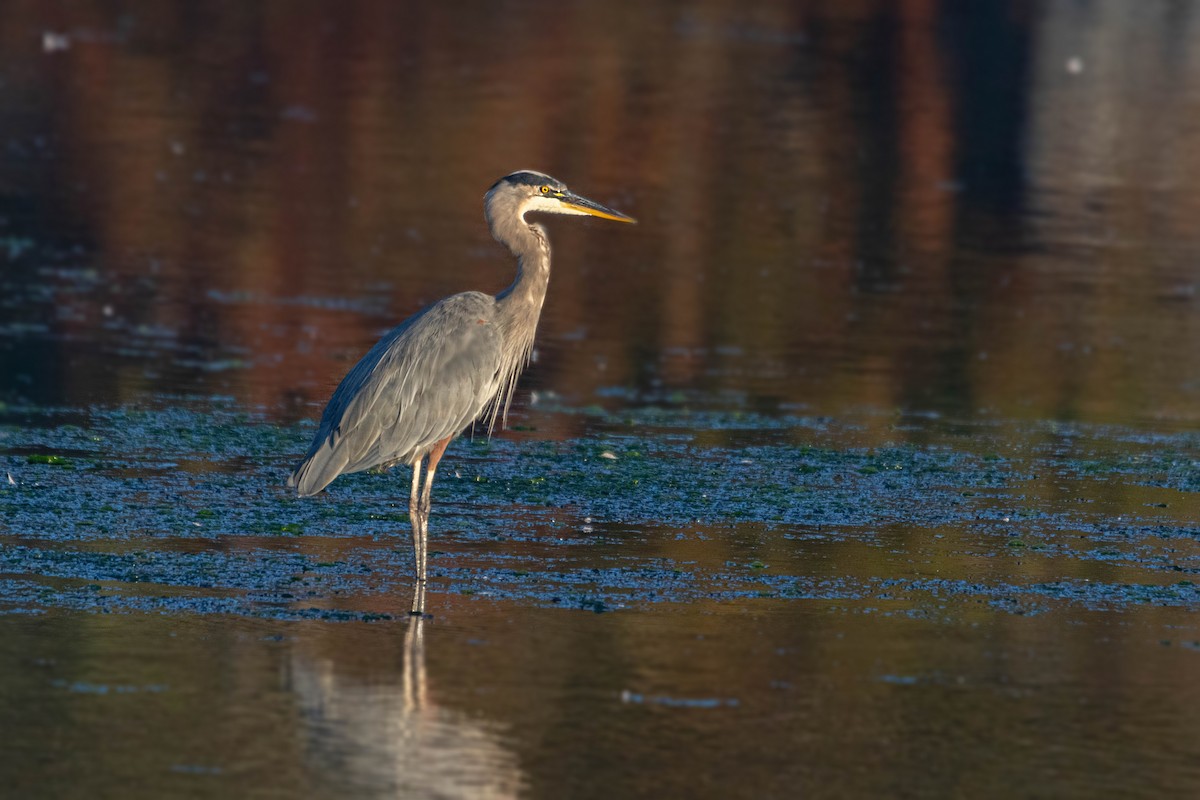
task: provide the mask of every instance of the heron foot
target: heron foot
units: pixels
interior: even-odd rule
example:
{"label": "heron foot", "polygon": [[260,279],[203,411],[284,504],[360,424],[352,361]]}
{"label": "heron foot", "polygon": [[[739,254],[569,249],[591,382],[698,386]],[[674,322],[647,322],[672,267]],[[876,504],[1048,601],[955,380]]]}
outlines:
{"label": "heron foot", "polygon": [[409,615],[419,617],[424,616],[425,605],[426,581],[421,577],[414,585],[412,603]]}

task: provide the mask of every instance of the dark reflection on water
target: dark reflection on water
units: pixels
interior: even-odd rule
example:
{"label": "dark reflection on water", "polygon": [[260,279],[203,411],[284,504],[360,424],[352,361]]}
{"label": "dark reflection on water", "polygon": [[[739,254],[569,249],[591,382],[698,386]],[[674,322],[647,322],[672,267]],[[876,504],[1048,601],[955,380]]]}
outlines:
{"label": "dark reflection on water", "polygon": [[[414,792],[508,796],[1093,796],[1108,791],[1189,795],[1197,786],[1193,577],[1194,435],[1200,421],[1200,6],[1099,0],[1096,3],[931,0],[672,4],[8,3],[0,29],[0,403],[67,406],[61,420],[105,432],[70,452],[80,469],[52,477],[27,460],[53,451],[55,432],[42,447],[3,449],[8,467],[37,474],[0,498],[0,535],[18,586],[0,624],[0,728],[20,731],[0,766],[15,796],[68,796],[140,786],[148,796],[388,796]],[[450,578],[438,586],[423,632],[409,622],[285,622],[134,611],[160,592],[200,592],[140,579],[172,547],[238,553],[216,534],[202,545],[176,543],[227,511],[218,486],[256,486],[230,503],[244,535],[303,561],[355,559],[359,544],[280,537],[282,509],[253,470],[281,472],[290,440],[257,419],[248,434],[210,460],[195,441],[127,453],[134,435],[201,427],[175,418],[130,421],[124,442],[86,406],[184,406],[205,414],[213,403],[261,412],[270,422],[314,417],[337,380],[380,333],[429,301],[468,287],[496,291],[510,282],[513,265],[487,236],[481,194],[496,177],[526,166],[639,217],[636,229],[555,220],[556,263],[536,359],[518,396],[522,440],[619,440],[633,451],[761,446],[763,434],[729,426],[678,434],[548,411],[596,405],[633,414],[650,407],[760,413],[794,427],[766,437],[775,446],[810,446],[829,420],[823,455],[835,462],[854,448],[914,443],[976,454],[985,465],[1011,443],[1023,473],[986,510],[988,528],[954,516],[954,529],[913,521],[823,525],[850,517],[809,498],[807,525],[748,519],[726,532],[604,525],[570,517],[578,509],[525,511],[486,487],[458,487],[457,541],[446,529],[447,570],[491,575],[510,561],[518,600],[471,600]],[[661,561],[700,576],[676,601],[598,615],[530,607],[569,547],[573,571]],[[18,544],[65,554],[118,551],[129,576],[104,582],[123,614],[78,613],[20,582],[48,581],[45,591],[88,594],[91,577],[44,569],[25,575],[14,553]],[[730,597],[703,588],[762,557],[791,577],[837,581],[854,574],[871,590],[847,600]],[[1176,605],[1118,598],[997,608],[996,583],[1152,584]],[[363,613],[404,615],[408,601],[377,586],[399,579],[408,562],[374,542],[374,594],[318,598]],[[357,502],[384,507],[367,478],[325,504],[294,512],[331,526]],[[861,449],[846,466],[820,465],[821,492],[834,496],[880,469]],[[34,512],[69,502],[93,518],[56,523]],[[520,528],[522,546],[489,540],[489,523]],[[1053,552],[1023,560],[1009,551],[1045,540]],[[883,582],[904,574],[910,594],[892,601]],[[1073,442],[1109,431],[1096,453]]]}
{"label": "dark reflection on water", "polygon": [[276,411],[322,402],[342,369],[394,321],[442,295],[465,288],[501,289],[513,269],[481,224],[481,194],[495,177],[521,165],[541,167],[643,219],[632,232],[562,221],[552,227],[560,255],[541,330],[539,361],[525,384],[588,404],[606,387],[631,388],[636,398],[811,407],[828,412],[851,406],[1182,425],[1196,421],[1198,383],[1195,219],[1200,206],[1189,169],[1200,80],[1183,44],[1198,25],[1191,6],[1161,5],[1127,16],[1119,3],[973,4],[970,11],[920,0],[896,4],[716,4],[619,12],[592,4],[440,10],[373,2],[331,5],[134,4],[118,16],[97,3],[52,12],[33,2],[13,8],[3,34],[5,159],[0,169],[0,256],[6,259],[0,351],[7,397],[71,403],[141,401],[163,394],[222,393]]}
{"label": "dark reflection on water", "polygon": [[1090,641],[1090,651],[1078,651],[1039,618],[1006,618],[1000,626],[968,617],[952,623],[843,603],[729,605],[705,603],[654,613],[580,614],[439,596],[440,617],[424,621],[424,652],[412,642],[414,622],[284,623],[229,618],[67,614],[7,618],[0,667],[23,667],[9,686],[40,710],[19,723],[26,735],[8,742],[5,775],[9,797],[91,797],[113,786],[152,788],[151,796],[461,797],[856,796],[1163,796],[1196,784],[1195,742],[1180,725],[1179,709],[1195,706],[1194,649],[1161,646],[1153,668],[1124,675],[1095,669],[1095,663],[1141,648],[1140,633],[1114,614],[1072,613],[1073,636]]}

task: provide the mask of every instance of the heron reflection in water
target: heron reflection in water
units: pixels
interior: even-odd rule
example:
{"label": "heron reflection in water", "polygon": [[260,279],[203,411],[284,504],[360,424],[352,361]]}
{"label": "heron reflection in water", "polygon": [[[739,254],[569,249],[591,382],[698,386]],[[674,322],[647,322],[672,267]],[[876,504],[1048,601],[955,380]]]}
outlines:
{"label": "heron reflection in water", "polygon": [[298,638],[288,650],[285,682],[299,709],[304,746],[300,748],[304,773],[312,783],[306,796],[359,797],[513,798],[527,795],[530,787],[510,733],[496,720],[490,719],[455,691],[453,680],[439,698],[436,667],[444,661],[431,656],[452,657],[454,637],[421,614],[398,623],[406,628],[401,641],[395,624],[341,627]]}
{"label": "heron reflection in water", "polygon": [[496,296],[470,291],[450,296],[418,312],[383,337],[348,373],[331,396],[309,450],[287,481],[302,497],[316,494],[342,474],[408,463],[413,469],[409,507],[417,584],[412,611],[423,611],[431,489],[438,465],[449,443],[477,418],[486,418],[491,433],[498,419],[503,427],[519,374],[529,360],[549,279],[551,255],[546,229],[525,219],[528,213],[588,215],[621,222],[635,222],[631,217],[573,193],[560,181],[537,171],[518,171],[498,180],[485,195],[485,212],[492,236],[518,258],[515,282]]}

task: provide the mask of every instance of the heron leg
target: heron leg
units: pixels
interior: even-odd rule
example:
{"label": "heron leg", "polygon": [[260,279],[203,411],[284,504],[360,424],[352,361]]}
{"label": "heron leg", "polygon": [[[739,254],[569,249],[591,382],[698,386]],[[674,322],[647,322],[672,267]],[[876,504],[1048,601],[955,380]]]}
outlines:
{"label": "heron leg", "polygon": [[443,456],[450,442],[452,437],[447,437],[434,445],[429,454],[426,475],[422,494],[421,503],[427,521],[428,516],[431,506],[431,493],[433,480],[438,464]]}
{"label": "heron leg", "polygon": [[425,603],[426,583],[419,580],[414,583],[412,602],[410,611],[410,615],[421,618],[424,614]]}
{"label": "heron leg", "polygon": [[435,444],[428,455],[419,504],[419,514],[421,521],[421,549],[420,556],[422,567],[422,576],[424,576],[427,562],[428,527],[431,510],[431,502],[432,488],[438,465],[452,437],[447,438]]}
{"label": "heron leg", "polygon": [[410,496],[410,518],[413,530],[414,555],[417,581],[420,600],[414,597],[414,613],[423,610],[424,600],[424,587],[427,577],[427,558],[428,522],[431,510],[431,498],[432,486],[438,464],[452,438],[448,437],[433,446],[424,465],[424,475],[422,480],[423,459],[416,461],[413,465],[413,479]]}
{"label": "heron leg", "polygon": [[[423,464],[423,459],[413,462],[413,476],[410,497],[409,511],[413,537],[415,571],[418,584],[423,584],[425,580],[425,565],[422,532],[424,528],[420,504],[420,487]],[[414,606],[416,601],[414,596]]]}

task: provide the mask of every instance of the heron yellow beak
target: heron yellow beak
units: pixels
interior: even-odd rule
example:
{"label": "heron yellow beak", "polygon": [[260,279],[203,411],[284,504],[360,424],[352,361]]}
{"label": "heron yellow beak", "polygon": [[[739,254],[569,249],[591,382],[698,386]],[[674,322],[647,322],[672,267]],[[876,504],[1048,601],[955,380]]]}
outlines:
{"label": "heron yellow beak", "polygon": [[580,213],[614,221],[636,224],[636,219],[571,192],[563,192],[558,198],[563,205],[568,208]]}

